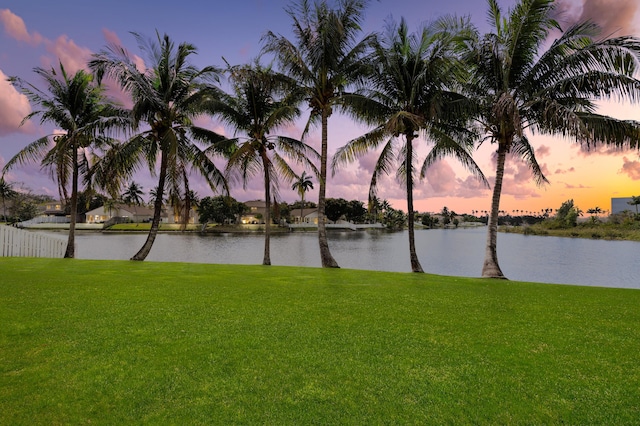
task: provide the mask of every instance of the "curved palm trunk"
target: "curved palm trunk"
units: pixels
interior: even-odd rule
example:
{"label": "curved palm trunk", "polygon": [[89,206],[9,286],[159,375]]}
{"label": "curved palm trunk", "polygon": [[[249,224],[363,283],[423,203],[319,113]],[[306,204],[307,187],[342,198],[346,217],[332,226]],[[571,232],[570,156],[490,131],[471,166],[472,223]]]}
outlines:
{"label": "curved palm trunk", "polygon": [[270,256],[270,248],[271,214],[270,210],[271,206],[270,197],[270,176],[268,167],[269,165],[269,161],[266,152],[263,150],[261,154],[263,165],[265,188],[265,203],[266,207],[265,218],[265,240],[263,261],[263,265],[271,265]]}
{"label": "curved palm trunk", "polygon": [[327,112],[323,110],[322,115],[322,135],[321,158],[321,175],[319,185],[318,214],[318,232],[320,252],[322,267],[327,268],[339,268],[338,264],[331,254],[328,244],[325,222],[325,200],[326,188],[327,166],[327,159],[328,155],[327,150],[328,134],[327,130],[328,118]]}
{"label": "curved palm trunk", "polygon": [[188,178],[186,172],[187,171],[183,171],[183,177],[185,185],[185,197],[184,214],[182,222],[181,231],[184,232],[186,231],[191,209],[191,200],[189,194],[189,189]]}
{"label": "curved palm trunk", "polygon": [[77,219],[78,184],[78,164],[77,151],[74,151],[72,178],[71,210],[70,213],[70,222],[68,240],[64,258],[75,258],[75,230]]}
{"label": "curved palm trunk", "polygon": [[159,227],[161,216],[164,189],[167,170],[167,161],[165,152],[161,150],[161,164],[156,198],[154,202],[154,214],[150,231],[146,240],[142,248],[129,260],[140,261],[144,261],[150,252],[156,237]]}
{"label": "curved palm trunk", "polygon": [[506,157],[507,151],[503,148],[499,148],[497,160],[496,178],[494,186],[490,216],[488,226],[488,233],[485,254],[485,258],[482,270],[482,277],[487,278],[497,278],[506,279],[499,266],[497,254],[497,242],[498,222],[499,206],[505,167]]}
{"label": "curved palm trunk", "polygon": [[412,272],[420,273],[424,272],[418,259],[415,246],[414,223],[413,194],[413,174],[412,149],[413,133],[406,133],[407,145],[406,171],[407,175],[406,183],[407,197],[408,219],[409,247]]}

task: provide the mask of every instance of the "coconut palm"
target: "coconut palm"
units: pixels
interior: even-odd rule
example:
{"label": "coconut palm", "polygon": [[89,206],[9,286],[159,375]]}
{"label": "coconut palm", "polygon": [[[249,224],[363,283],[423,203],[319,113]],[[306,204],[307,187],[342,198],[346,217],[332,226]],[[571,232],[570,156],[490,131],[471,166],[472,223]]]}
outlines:
{"label": "coconut palm", "polygon": [[302,223],[303,218],[304,206],[304,201],[305,193],[310,189],[314,189],[313,183],[311,180],[311,176],[307,175],[304,170],[301,175],[297,177],[295,181],[292,186],[292,190],[296,190],[301,197],[301,205],[300,222]]}
{"label": "coconut palm", "polygon": [[[486,133],[486,140],[497,146],[496,175],[492,198],[485,258],[482,271],[482,277],[504,278],[497,259],[497,235],[498,215],[506,161],[509,154],[527,162],[536,182],[541,185],[547,181],[537,160],[528,133],[567,137],[588,147],[600,143],[633,148],[640,148],[640,125],[636,122],[619,120],[596,113],[597,100],[613,97],[637,100],[640,96],[640,82],[633,77],[638,68],[640,52],[640,39],[624,36],[598,40],[598,27],[591,22],[579,23],[563,31],[558,38],[548,43],[551,32],[561,28],[553,18],[555,6],[553,0],[520,0],[505,16],[495,0],[488,0],[489,8],[488,18],[494,30],[471,43],[470,65],[473,69],[470,92],[477,104],[479,125]],[[549,43],[547,51],[541,49]]]}
{"label": "coconut palm", "polygon": [[296,105],[300,103],[300,93],[294,80],[256,63],[251,66],[243,66],[229,67],[230,79],[235,94],[222,97],[221,104],[216,106],[215,114],[221,118],[223,122],[234,128],[237,134],[243,134],[222,142],[222,144],[233,144],[235,148],[229,157],[227,165],[227,173],[238,175],[245,186],[250,178],[260,171],[263,175],[266,205],[265,218],[265,240],[263,265],[270,265],[271,202],[273,193],[277,198],[279,178],[291,182],[296,176],[287,161],[288,160],[314,167],[309,158],[316,160],[319,155],[313,148],[298,140],[289,137],[272,134],[279,129],[293,123],[300,113]]}
{"label": "coconut palm", "polygon": [[367,0],[338,0],[338,8],[332,9],[325,0],[310,1],[302,0],[286,10],[293,21],[294,43],[283,36],[268,32],[264,38],[265,44],[265,51],[275,53],[284,72],[296,80],[305,92],[305,97],[311,110],[310,116],[305,129],[305,135],[312,124],[321,123],[321,149],[318,203],[318,235],[322,267],[339,267],[329,249],[326,232],[325,219],[325,203],[327,170],[328,120],[335,108],[346,109],[348,105],[343,95],[352,83],[360,80],[363,75],[363,64],[361,60],[366,52],[371,37],[366,37],[359,42],[355,41],[360,29],[360,24]]}
{"label": "coconut palm", "polygon": [[[34,72],[45,81],[48,87],[46,92],[17,78],[11,79],[38,109],[32,112],[23,119],[23,123],[34,117],[40,117],[41,124],[50,123],[61,129],[64,133],[43,136],[28,145],[15,155],[4,167],[4,172],[19,164],[39,161],[42,168],[49,170],[52,176],[56,180],[61,198],[66,202],[70,202],[71,211],[68,241],[64,257],[72,259],[75,255],[75,231],[77,216],[79,179],[83,177],[85,185],[91,186],[92,169],[100,149],[111,145],[115,142],[103,134],[106,129],[123,123],[126,115],[105,99],[102,87],[95,83],[92,75],[82,70],[77,71],[73,76],[67,73],[61,62],[58,70],[54,69],[34,68]],[[69,183],[71,187],[70,197],[68,190]]]}
{"label": "coconut palm", "polygon": [[142,197],[144,193],[142,187],[136,183],[137,182],[132,181],[127,188],[121,195],[122,201],[129,206],[134,205],[138,206],[142,205],[144,201]]}
{"label": "coconut palm", "polygon": [[188,43],[181,43],[176,46],[169,36],[156,33],[156,39],[145,40],[140,34],[133,33],[148,61],[146,71],[140,71],[136,66],[135,58],[121,46],[111,45],[94,56],[89,65],[101,79],[104,75],[113,78],[131,96],[133,104],[134,135],[111,154],[103,169],[103,181],[118,182],[118,178],[129,176],[146,162],[152,174],[157,174],[158,178],[151,229],[143,246],[131,259],[144,260],[150,252],[160,224],[165,189],[183,187],[190,171],[194,170],[202,175],[213,190],[226,186],[224,176],[205,152],[205,148],[222,139],[220,135],[195,125],[194,119],[205,113],[221,91],[213,85],[218,81],[220,72],[217,68],[210,66],[199,69],[189,63],[190,56],[197,53],[196,47]]}
{"label": "coconut palm", "polygon": [[168,202],[173,208],[174,217],[177,217],[179,222],[181,223],[181,230],[182,232],[186,231],[190,217],[190,213],[193,206],[197,206],[199,202],[199,199],[197,195],[194,191],[189,189],[188,178],[185,176],[183,177],[184,191],[183,193],[180,188],[170,188],[169,191]]}
{"label": "coconut palm", "polygon": [[592,214],[598,216],[603,213],[603,210],[598,206],[595,207],[587,210],[587,213]]}
{"label": "coconut palm", "polygon": [[112,218],[112,214],[118,203],[118,200],[115,199],[110,197],[105,197],[104,201],[103,206],[104,211],[108,214],[110,220]]}
{"label": "coconut palm", "polygon": [[4,176],[0,176],[0,197],[2,198],[3,208],[3,220],[5,221],[7,220],[6,211],[6,200],[14,199],[18,194],[13,188],[13,184],[5,181]]}
{"label": "coconut palm", "polygon": [[462,108],[456,107],[464,98],[448,89],[455,85],[457,60],[455,52],[458,36],[464,28],[450,18],[438,21],[416,33],[410,34],[404,18],[399,25],[391,23],[383,39],[375,43],[373,55],[370,59],[372,68],[367,86],[353,100],[353,116],[375,126],[373,130],[349,142],[337,151],[333,159],[333,170],[370,150],[382,147],[371,179],[369,199],[376,197],[377,185],[381,175],[390,173],[396,159],[398,164],[396,175],[405,185],[407,200],[410,262],[413,272],[423,272],[416,253],[414,231],[413,184],[415,172],[414,140],[421,135],[434,144],[422,167],[422,177],[426,172],[427,168],[437,160],[448,155],[456,157],[474,174],[484,179],[470,152],[474,144],[473,133],[466,130]]}
{"label": "coconut palm", "polygon": [[638,205],[640,205],[640,195],[638,196],[631,196],[631,200],[626,203],[629,205],[635,205],[636,215],[638,215]]}

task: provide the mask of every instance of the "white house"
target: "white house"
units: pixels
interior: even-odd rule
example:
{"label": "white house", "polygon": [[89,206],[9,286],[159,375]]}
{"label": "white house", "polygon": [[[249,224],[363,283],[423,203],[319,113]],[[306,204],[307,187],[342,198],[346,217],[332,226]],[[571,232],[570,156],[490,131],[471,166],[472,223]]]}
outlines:
{"label": "white house", "polygon": [[[103,223],[112,218],[117,217],[126,218],[135,223],[146,222],[151,221],[153,217],[153,210],[142,206],[129,206],[121,204],[117,204],[110,208],[106,208],[102,206],[87,212],[86,215],[86,223]],[[161,218],[162,222],[167,222],[167,214],[163,211]]]}
{"label": "white house", "polygon": [[290,218],[293,224],[302,224],[304,223],[309,224],[313,224],[318,225],[318,212],[317,208],[308,208],[304,209],[295,209],[290,211]]}

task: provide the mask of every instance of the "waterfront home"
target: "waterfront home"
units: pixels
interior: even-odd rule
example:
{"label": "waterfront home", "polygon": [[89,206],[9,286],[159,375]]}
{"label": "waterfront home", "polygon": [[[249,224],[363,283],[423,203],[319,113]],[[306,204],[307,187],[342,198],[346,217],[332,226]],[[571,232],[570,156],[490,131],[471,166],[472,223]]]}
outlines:
{"label": "waterfront home", "polygon": [[291,223],[298,224],[311,224],[318,225],[318,212],[317,208],[306,208],[304,209],[295,209],[290,211],[290,217]]}
{"label": "waterfront home", "polygon": [[[130,206],[122,204],[116,204],[111,207],[102,206],[87,212],[86,215],[86,223],[103,223],[113,218],[119,218],[123,221],[138,223],[147,222],[151,221],[153,217],[153,210],[146,207],[134,205]],[[161,222],[168,222],[166,211],[163,211],[161,218]]]}
{"label": "waterfront home", "polygon": [[41,213],[41,215],[48,216],[66,216],[65,211],[65,203],[59,200],[54,200],[48,202],[44,204],[44,209]]}
{"label": "waterfront home", "polygon": [[245,224],[261,224],[265,223],[266,209],[266,202],[261,200],[255,200],[251,201],[243,202],[248,208],[249,210],[241,215],[240,219],[240,223]]}

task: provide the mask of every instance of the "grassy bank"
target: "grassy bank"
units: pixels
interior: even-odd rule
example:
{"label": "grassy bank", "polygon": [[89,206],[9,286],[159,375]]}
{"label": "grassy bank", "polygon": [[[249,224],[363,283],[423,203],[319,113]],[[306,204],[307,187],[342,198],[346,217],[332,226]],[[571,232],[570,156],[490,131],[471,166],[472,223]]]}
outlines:
{"label": "grassy bank", "polygon": [[528,235],[553,236],[576,238],[617,240],[640,241],[640,227],[634,224],[634,226],[609,223],[582,223],[575,227],[567,228],[551,228],[543,223],[528,226],[510,227],[501,227],[500,230],[504,232],[517,233]]}
{"label": "grassy bank", "polygon": [[637,424],[640,414],[640,291],[540,284],[427,275],[285,267],[2,258],[0,266],[0,424],[563,424]]}

